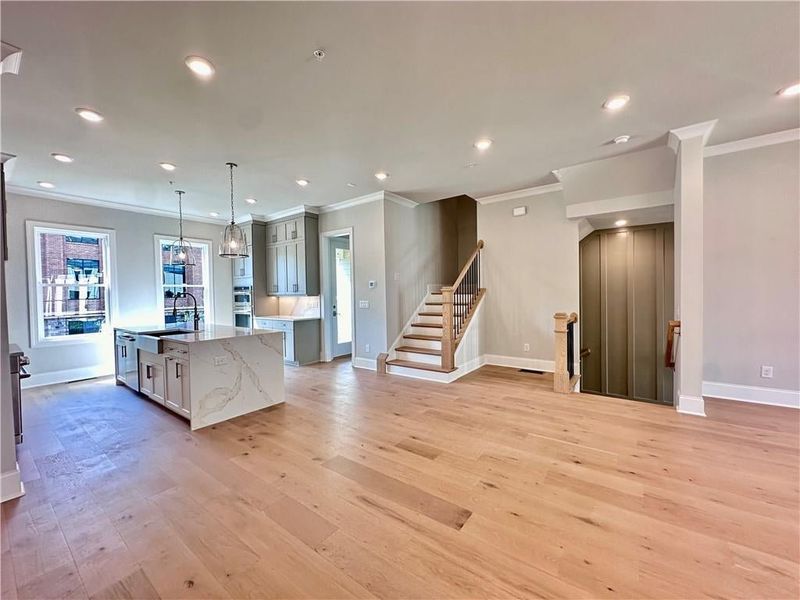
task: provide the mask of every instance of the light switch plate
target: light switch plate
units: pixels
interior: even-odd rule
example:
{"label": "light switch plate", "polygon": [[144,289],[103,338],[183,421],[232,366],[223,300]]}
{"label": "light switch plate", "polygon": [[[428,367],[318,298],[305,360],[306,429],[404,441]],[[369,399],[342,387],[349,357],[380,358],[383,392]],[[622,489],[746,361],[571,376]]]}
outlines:
{"label": "light switch plate", "polygon": [[364,309],[368,309],[369,307],[369,301],[365,300],[360,300],[359,303],[359,308]]}
{"label": "light switch plate", "polygon": [[761,378],[772,378],[773,376],[773,366],[763,365],[761,367]]}
{"label": "light switch plate", "polygon": [[512,216],[516,217],[520,216],[524,216],[527,212],[527,206],[519,206],[521,207],[516,207],[512,209]]}

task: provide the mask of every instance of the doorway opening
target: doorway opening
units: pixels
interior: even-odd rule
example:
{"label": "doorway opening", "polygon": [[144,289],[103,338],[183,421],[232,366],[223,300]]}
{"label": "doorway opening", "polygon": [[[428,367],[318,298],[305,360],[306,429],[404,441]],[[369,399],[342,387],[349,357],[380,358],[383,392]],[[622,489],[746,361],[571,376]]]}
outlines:
{"label": "doorway opening", "polygon": [[354,282],[352,236],[352,229],[322,233],[323,295],[323,336],[324,360],[328,361],[342,357],[352,356],[355,324],[354,303]]}
{"label": "doorway opening", "polygon": [[673,318],[674,292],[674,248],[672,223],[655,224],[594,231],[580,241],[581,391],[622,398],[672,405],[673,371],[664,364],[667,323]]}

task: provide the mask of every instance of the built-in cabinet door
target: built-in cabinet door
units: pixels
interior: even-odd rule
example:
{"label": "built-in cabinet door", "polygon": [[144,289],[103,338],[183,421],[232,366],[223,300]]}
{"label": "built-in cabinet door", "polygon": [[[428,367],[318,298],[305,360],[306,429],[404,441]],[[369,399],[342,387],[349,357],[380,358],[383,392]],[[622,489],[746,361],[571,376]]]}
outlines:
{"label": "built-in cabinet door", "polygon": [[287,282],[287,286],[286,293],[291,294],[295,294],[299,292],[298,274],[300,269],[299,268],[298,259],[297,255],[300,244],[296,243],[291,243],[286,246]]}
{"label": "built-in cabinet door", "polygon": [[284,361],[294,362],[295,358],[294,333],[292,329],[284,332]]}
{"label": "built-in cabinet door", "polygon": [[276,260],[277,282],[278,293],[284,295],[286,294],[288,289],[287,272],[287,256],[288,254],[286,245],[276,246]]}
{"label": "built-in cabinet door", "polygon": [[165,375],[166,385],[166,390],[165,405],[174,411],[188,417],[190,416],[189,365],[187,361],[168,356],[166,359],[166,371]]}
{"label": "built-in cabinet door", "polygon": [[307,292],[307,287],[306,282],[307,278],[306,257],[306,247],[305,242],[302,241],[295,244],[295,254],[297,278],[295,292],[301,295],[305,295]]}
{"label": "built-in cabinet door", "polygon": [[160,404],[164,404],[165,400],[165,384],[164,361],[156,355],[149,353],[142,352],[139,365],[140,383],[140,391]]}
{"label": "built-in cabinet door", "polygon": [[266,251],[267,253],[267,293],[270,295],[274,295],[279,292],[278,285],[277,253],[278,248],[275,246],[268,246]]}
{"label": "built-in cabinet door", "polygon": [[126,382],[126,355],[125,357],[126,347],[124,344],[117,343],[115,346],[116,359],[115,363],[116,379],[121,382]]}

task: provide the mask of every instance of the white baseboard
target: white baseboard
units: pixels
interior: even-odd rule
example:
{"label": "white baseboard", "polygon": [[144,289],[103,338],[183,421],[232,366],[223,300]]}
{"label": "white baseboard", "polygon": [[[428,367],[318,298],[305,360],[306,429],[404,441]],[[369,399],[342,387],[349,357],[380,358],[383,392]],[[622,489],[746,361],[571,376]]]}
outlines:
{"label": "white baseboard", "polygon": [[800,391],[782,389],[704,381],[703,386],[703,396],[739,401],[800,409]]}
{"label": "white baseboard", "polygon": [[352,357],[352,366],[356,368],[367,369],[367,370],[376,371],[377,369],[377,360],[361,357]]}
{"label": "white baseboard", "polygon": [[16,469],[0,474],[0,502],[2,502],[23,496],[25,493],[24,485],[21,479],[18,463],[14,468]]}
{"label": "white baseboard", "polygon": [[530,358],[524,358],[509,356],[490,354],[483,355],[484,364],[522,369],[527,369],[553,373],[554,371],[554,361],[550,360]]}
{"label": "white baseboard", "polygon": [[53,371],[38,373],[32,373],[30,377],[22,381],[22,388],[24,389],[67,382],[106,376],[114,374],[113,367],[110,368],[104,365],[95,366],[57,371]]}
{"label": "white baseboard", "polygon": [[704,401],[702,397],[679,394],[678,399],[678,403],[676,408],[677,412],[685,414],[704,417],[706,416],[704,408]]}

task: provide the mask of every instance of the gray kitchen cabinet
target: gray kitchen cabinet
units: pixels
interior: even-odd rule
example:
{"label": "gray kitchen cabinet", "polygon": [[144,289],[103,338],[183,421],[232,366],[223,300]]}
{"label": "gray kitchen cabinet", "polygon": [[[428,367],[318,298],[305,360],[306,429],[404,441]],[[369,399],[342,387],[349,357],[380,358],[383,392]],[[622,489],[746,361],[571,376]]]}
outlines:
{"label": "gray kitchen cabinet", "polygon": [[267,283],[267,294],[275,296],[308,296],[319,295],[319,256],[318,219],[316,215],[307,214],[267,225],[267,249],[266,253]]}
{"label": "gray kitchen cabinet", "polygon": [[297,366],[319,362],[321,345],[320,338],[320,319],[295,320],[281,319],[266,317],[256,317],[255,321],[257,329],[270,329],[284,332],[284,362]]}
{"label": "gray kitchen cabinet", "polygon": [[191,415],[189,364],[188,360],[180,359],[173,356],[165,356],[165,406],[189,418]]}
{"label": "gray kitchen cabinet", "polygon": [[268,290],[266,278],[268,270],[263,249],[266,245],[267,235],[267,226],[264,222],[253,221],[241,225],[247,238],[248,257],[237,258],[232,261],[233,267],[233,287],[252,287],[255,294],[266,294]]}
{"label": "gray kitchen cabinet", "polygon": [[153,400],[161,404],[165,404],[165,396],[166,392],[165,383],[165,363],[163,355],[154,354],[139,349],[139,376],[140,392],[144,394]]}

